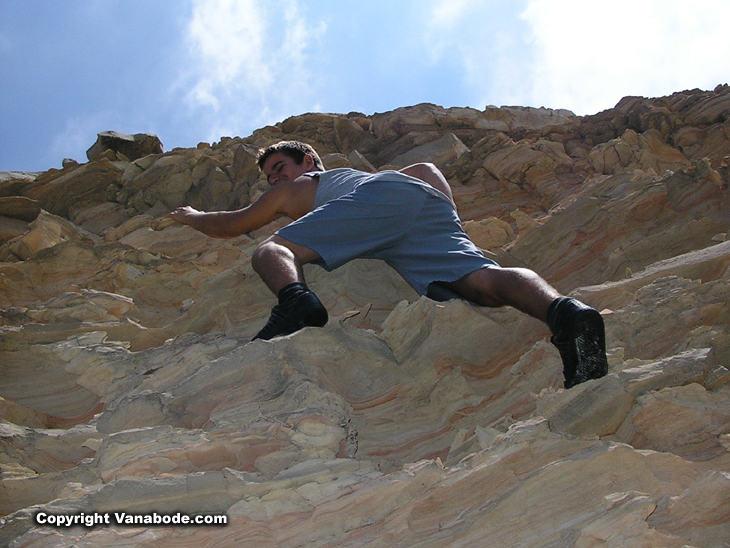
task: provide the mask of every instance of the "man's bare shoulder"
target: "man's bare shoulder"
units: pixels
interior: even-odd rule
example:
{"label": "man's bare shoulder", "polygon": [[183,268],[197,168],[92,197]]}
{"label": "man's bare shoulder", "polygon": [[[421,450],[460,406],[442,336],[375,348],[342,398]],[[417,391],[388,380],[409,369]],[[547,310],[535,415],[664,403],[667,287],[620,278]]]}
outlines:
{"label": "man's bare shoulder", "polygon": [[261,198],[273,199],[278,205],[279,211],[293,219],[299,218],[312,210],[315,196],[319,179],[317,176],[303,175],[292,181],[287,181],[276,184],[265,193]]}

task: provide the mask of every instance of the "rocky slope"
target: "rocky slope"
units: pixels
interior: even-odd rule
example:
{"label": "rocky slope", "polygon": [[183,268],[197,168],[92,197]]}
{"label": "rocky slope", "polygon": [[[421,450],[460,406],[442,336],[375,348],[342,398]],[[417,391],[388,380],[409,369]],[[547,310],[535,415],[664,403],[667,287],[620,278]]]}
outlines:
{"label": "rocky slope", "polygon": [[[685,91],[661,98],[626,97],[612,110],[581,118],[566,111],[512,107],[479,110],[421,105],[381,114],[305,114],[259,130],[250,136],[164,152],[155,136],[101,134],[86,163],[64,160],[63,167],[38,174],[5,173],[0,176],[0,489],[0,541],[14,547],[71,546],[615,546],[722,547],[730,536],[730,244],[725,240],[730,222],[730,87],[720,86],[713,91]],[[449,178],[464,225],[476,243],[506,266],[530,266],[561,290],[602,309],[607,327],[610,375],[565,391],[559,357],[544,326],[510,309],[481,309],[460,301],[437,303],[418,296],[379,261],[356,261],[330,274],[311,266],[306,271],[311,286],[331,311],[330,325],[271,341],[248,342],[265,321],[274,300],[250,267],[251,253],[275,226],[231,240],[213,240],[166,219],[166,213],[183,203],[208,210],[243,207],[268,188],[253,159],[257,148],[284,139],[302,139],[318,148],[328,167],[351,166],[367,171],[433,160]],[[115,525],[114,513],[227,514],[227,526]],[[36,525],[36,513],[47,515],[110,514],[110,525],[60,527]]]}

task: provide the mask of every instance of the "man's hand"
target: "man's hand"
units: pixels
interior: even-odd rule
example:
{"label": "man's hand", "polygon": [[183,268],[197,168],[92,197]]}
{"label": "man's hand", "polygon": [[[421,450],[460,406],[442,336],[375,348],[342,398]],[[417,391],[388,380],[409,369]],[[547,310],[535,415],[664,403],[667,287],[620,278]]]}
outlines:
{"label": "man's hand", "polygon": [[199,211],[189,206],[181,206],[169,213],[169,217],[177,222],[188,226],[209,236],[223,238],[233,236],[221,232],[221,216],[224,214],[220,212],[205,212]]}
{"label": "man's hand", "polygon": [[205,213],[199,211],[189,206],[181,206],[169,213],[169,217],[182,224],[188,225],[196,228],[195,224]]}

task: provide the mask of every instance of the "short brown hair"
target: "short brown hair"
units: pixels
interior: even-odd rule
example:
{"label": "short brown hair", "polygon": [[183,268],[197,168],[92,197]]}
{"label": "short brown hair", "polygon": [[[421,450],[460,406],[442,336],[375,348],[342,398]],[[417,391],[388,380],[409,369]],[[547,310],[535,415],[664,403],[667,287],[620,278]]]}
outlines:
{"label": "short brown hair", "polygon": [[309,145],[305,143],[297,141],[282,141],[264,148],[257,157],[257,164],[261,170],[267,158],[273,154],[279,152],[293,159],[298,166],[304,161],[305,154],[309,154],[313,158],[315,166],[319,171],[324,171],[324,166],[317,152]]}

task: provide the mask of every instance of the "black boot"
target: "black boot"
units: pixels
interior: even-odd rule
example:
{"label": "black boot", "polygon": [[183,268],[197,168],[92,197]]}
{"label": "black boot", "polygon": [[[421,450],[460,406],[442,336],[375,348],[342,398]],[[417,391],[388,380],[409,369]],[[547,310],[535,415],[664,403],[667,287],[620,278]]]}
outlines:
{"label": "black boot", "polygon": [[569,388],[588,380],[601,378],[608,373],[608,365],[605,348],[605,329],[603,319],[596,310],[575,299],[563,297],[555,300],[550,306],[548,313],[548,325],[553,333],[551,341],[559,350],[564,366],[563,370],[565,387]]}
{"label": "black boot", "polygon": [[328,314],[326,309],[314,293],[309,290],[305,284],[296,282],[285,286],[278,294],[279,304],[272,309],[270,318],[266,324],[253,340],[260,339],[267,340],[277,337],[290,334],[308,326],[323,327],[328,322]]}

